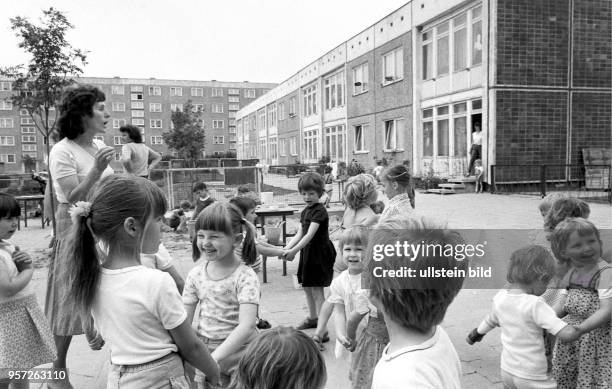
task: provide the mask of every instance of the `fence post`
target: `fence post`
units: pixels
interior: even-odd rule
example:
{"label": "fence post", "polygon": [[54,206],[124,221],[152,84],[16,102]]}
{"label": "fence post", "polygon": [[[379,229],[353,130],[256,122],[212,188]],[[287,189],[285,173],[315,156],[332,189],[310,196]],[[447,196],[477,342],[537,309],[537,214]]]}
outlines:
{"label": "fence post", "polygon": [[491,179],[490,186],[490,193],[495,193],[496,191],[495,177],[496,167],[495,165],[491,165],[491,176],[490,181]]}
{"label": "fence post", "polygon": [[541,196],[544,197],[546,196],[546,165],[541,165],[540,168],[540,188]]}

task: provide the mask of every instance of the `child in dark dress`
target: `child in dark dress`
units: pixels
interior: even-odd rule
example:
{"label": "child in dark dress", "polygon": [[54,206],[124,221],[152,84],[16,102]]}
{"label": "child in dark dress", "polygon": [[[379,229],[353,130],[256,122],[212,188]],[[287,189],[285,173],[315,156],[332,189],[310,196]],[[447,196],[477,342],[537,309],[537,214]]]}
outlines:
{"label": "child in dark dress", "polygon": [[301,177],[298,183],[298,189],[306,204],[305,209],[301,212],[300,225],[297,233],[285,248],[285,259],[292,260],[299,251],[300,257],[297,276],[305,292],[310,315],[300,324],[296,328],[300,330],[312,328],[317,328],[318,316],[324,301],[324,287],[330,286],[333,276],[333,266],[336,256],[336,252],[333,244],[329,238],[329,218],[324,205],[318,202],[323,193],[325,185],[322,177],[318,173],[308,172]]}

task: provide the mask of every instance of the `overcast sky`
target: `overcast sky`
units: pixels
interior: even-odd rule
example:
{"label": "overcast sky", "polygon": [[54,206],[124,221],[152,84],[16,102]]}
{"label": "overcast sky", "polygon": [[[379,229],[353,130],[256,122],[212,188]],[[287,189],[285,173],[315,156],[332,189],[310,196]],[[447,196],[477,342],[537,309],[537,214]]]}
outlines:
{"label": "overcast sky", "polygon": [[149,0],[20,0],[4,0],[0,20],[0,67],[26,62],[27,57],[17,46],[17,39],[10,29],[9,17],[24,16],[38,22],[42,10],[52,6],[62,11],[76,28],[68,34],[69,42],[75,47],[89,51],[88,64],[84,69],[85,76],[203,80],[269,82],[281,82],[323,54],[405,4],[408,0],[311,0],[305,1],[283,0],[193,0],[171,1]]}

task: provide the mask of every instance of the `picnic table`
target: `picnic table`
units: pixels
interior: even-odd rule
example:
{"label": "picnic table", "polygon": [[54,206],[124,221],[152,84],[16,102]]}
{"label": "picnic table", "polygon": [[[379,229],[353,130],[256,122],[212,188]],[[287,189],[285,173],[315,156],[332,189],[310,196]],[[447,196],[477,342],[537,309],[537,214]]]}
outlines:
{"label": "picnic table", "polygon": [[[28,204],[30,202],[38,202],[40,206],[41,214],[41,219],[42,227],[43,229],[45,224],[44,215],[44,195],[25,195],[21,196],[15,196],[15,200],[19,203],[23,202],[24,207],[24,224],[27,228]],[[20,224],[18,221],[18,231],[20,228]]]}

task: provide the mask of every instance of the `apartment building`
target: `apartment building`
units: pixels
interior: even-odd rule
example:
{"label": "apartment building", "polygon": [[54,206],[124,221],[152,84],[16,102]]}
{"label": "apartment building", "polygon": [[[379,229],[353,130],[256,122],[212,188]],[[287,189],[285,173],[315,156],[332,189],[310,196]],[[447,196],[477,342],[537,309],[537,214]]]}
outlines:
{"label": "apartment building", "polygon": [[[203,157],[212,157],[224,155],[229,151],[236,152],[236,112],[277,85],[268,83],[201,81],[115,78],[80,77],[77,82],[96,85],[105,92],[107,108],[111,116],[106,133],[99,136],[107,145],[115,147],[119,158],[122,144],[119,129],[123,124],[132,124],[141,128],[144,142],[153,149],[165,156],[170,153],[162,138],[163,132],[172,128],[171,111],[182,110],[189,100],[201,114],[206,134]],[[4,163],[4,172],[24,172],[24,155],[37,161],[37,169],[45,168],[46,152],[43,140],[26,111],[13,107],[8,98],[13,93],[10,81],[0,81],[0,162]]]}
{"label": "apartment building", "polygon": [[467,170],[474,128],[479,125],[483,128],[482,160],[490,175],[490,165],[513,164],[549,164],[582,163],[582,147],[611,147],[612,109],[612,3],[604,0],[538,0],[534,1],[488,0],[470,1],[446,0],[442,1],[411,1],[320,57],[237,113],[238,158],[260,158],[272,165],[299,162],[315,162],[325,155],[335,162],[356,160],[369,167],[384,156],[390,163],[410,163],[413,174],[422,175],[430,173],[446,177],[463,175]]}

